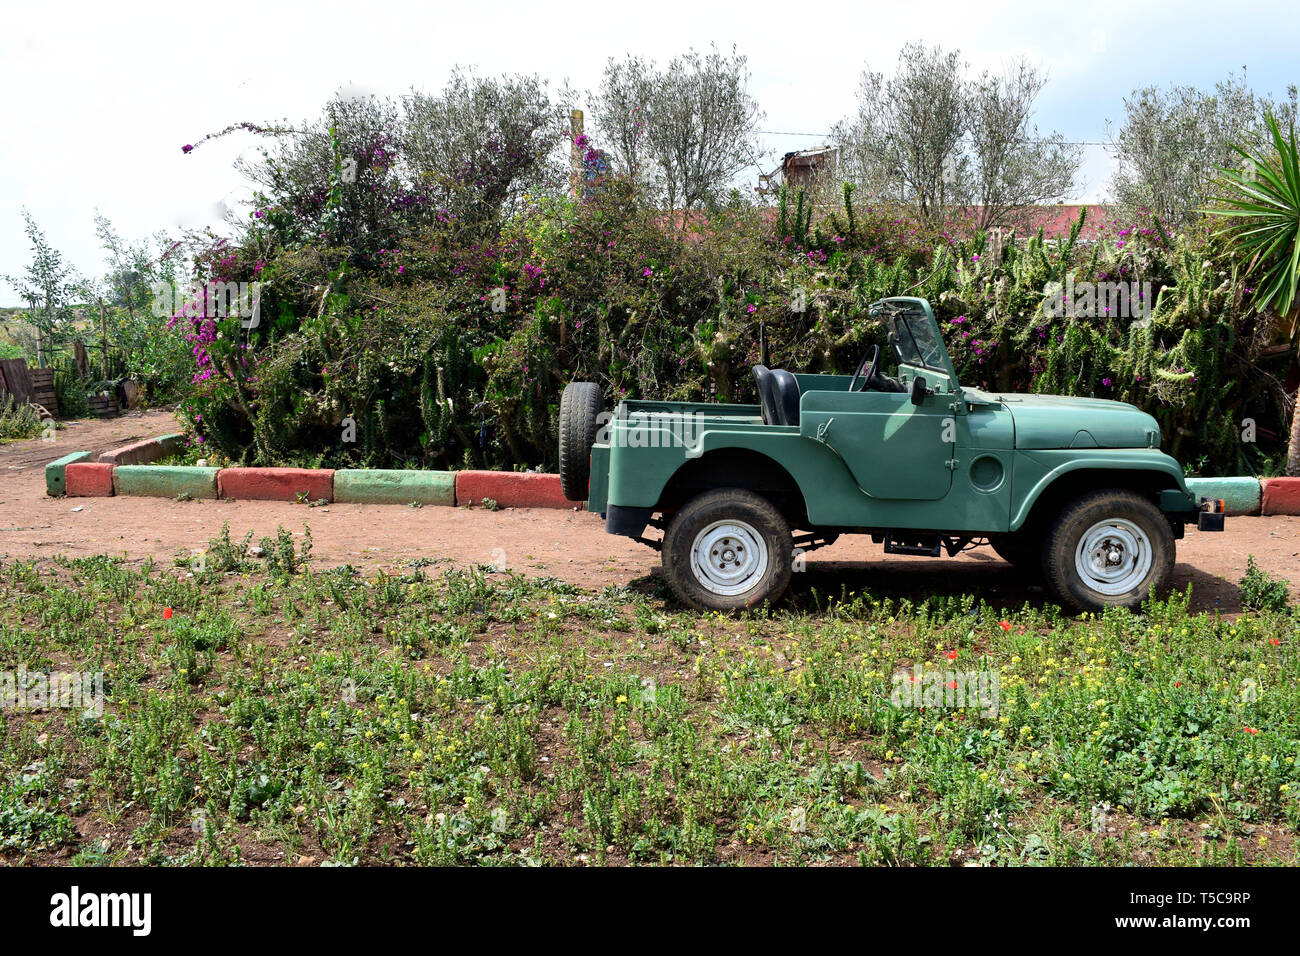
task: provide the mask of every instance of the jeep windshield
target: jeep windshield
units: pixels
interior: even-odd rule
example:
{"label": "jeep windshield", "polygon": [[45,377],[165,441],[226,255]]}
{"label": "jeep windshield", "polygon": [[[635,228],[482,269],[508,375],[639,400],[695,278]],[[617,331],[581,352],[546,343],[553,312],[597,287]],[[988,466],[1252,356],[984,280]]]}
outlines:
{"label": "jeep windshield", "polygon": [[893,344],[901,364],[920,366],[946,374],[948,370],[943,346],[935,334],[933,326],[924,315],[913,313],[897,313],[892,317],[893,331]]}

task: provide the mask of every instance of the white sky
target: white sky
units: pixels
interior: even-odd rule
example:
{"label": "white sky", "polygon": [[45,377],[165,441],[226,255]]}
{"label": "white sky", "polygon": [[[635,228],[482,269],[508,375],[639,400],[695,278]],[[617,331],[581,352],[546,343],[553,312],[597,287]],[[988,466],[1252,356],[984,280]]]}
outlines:
{"label": "white sky", "polygon": [[[998,70],[1021,54],[1049,71],[1050,81],[1039,101],[1038,126],[1078,140],[1104,140],[1123,115],[1123,97],[1135,87],[1176,82],[1206,87],[1246,65],[1255,90],[1279,95],[1300,76],[1295,68],[1300,14],[1280,0],[1263,0],[1235,8],[1206,2],[1140,3],[1124,0],[1050,4],[991,1],[822,4],[681,2],[577,4],[356,2],[187,4],[173,3],[34,3],[8,6],[0,35],[0,273],[20,273],[29,258],[20,209],[29,208],[53,245],[84,275],[105,272],[91,217],[98,208],[126,239],[137,240],[159,230],[221,224],[224,204],[235,204],[249,192],[231,162],[258,145],[253,135],[237,134],[183,156],[181,146],[237,121],[304,120],[341,87],[396,96],[413,86],[436,92],[454,65],[474,66],[480,73],[531,72],[581,90],[595,85],[607,57],[635,53],[665,61],[688,47],[735,46],[750,59],[751,92],[767,114],[763,130],[820,133],[853,110],[858,77],[864,65],[891,72],[900,46],[911,39],[960,49],[974,68]],[[1111,166],[1104,148],[1088,147],[1080,201],[1103,197]],[[820,144],[820,138],[767,135],[764,146],[773,153]],[[0,305],[20,305],[14,290],[0,279]]]}

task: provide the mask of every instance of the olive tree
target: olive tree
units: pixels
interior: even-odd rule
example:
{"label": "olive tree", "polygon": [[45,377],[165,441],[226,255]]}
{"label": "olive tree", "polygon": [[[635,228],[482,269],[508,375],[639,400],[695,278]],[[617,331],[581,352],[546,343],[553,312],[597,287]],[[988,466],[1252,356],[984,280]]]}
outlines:
{"label": "olive tree", "polygon": [[1071,196],[1082,161],[1082,148],[1068,143],[1059,132],[1041,136],[1031,122],[1035,100],[1047,81],[1045,76],[1022,59],[1001,75],[984,74],[972,84],[967,107],[967,161],[964,167],[970,176],[964,185],[971,218],[979,228],[1015,224],[1026,207]]}
{"label": "olive tree", "polygon": [[893,77],[868,70],[861,75],[857,114],[836,124],[833,134],[846,178],[872,195],[914,206],[923,220],[936,224],[963,210],[982,228],[1013,223],[1024,207],[1070,195],[1081,163],[1081,151],[1056,134],[1041,136],[1032,124],[1034,104],[1046,81],[1038,70],[1022,59],[1001,76],[984,73],[972,78],[958,52],[911,42],[902,48]]}
{"label": "olive tree", "polygon": [[493,225],[514,210],[525,191],[557,188],[566,178],[563,165],[568,153],[563,147],[567,109],[551,100],[546,83],[534,74],[483,78],[457,68],[443,90],[435,95],[414,91],[403,99],[403,157],[416,186],[431,192],[437,205],[469,223]]}
{"label": "olive tree", "polygon": [[657,75],[653,62],[629,55],[622,62],[611,58],[607,61],[600,88],[589,95],[594,120],[601,137],[612,153],[616,166],[635,183],[643,186],[648,174],[653,175],[648,136],[655,96]]}
{"label": "olive tree", "polygon": [[966,128],[964,66],[958,51],[944,52],[937,46],[928,49],[921,43],[910,43],[901,49],[895,75],[887,78],[882,72],[863,71],[859,86],[857,115],[836,124],[833,134],[846,178],[871,195],[915,205],[924,219],[935,220],[958,198],[954,193],[967,174],[961,141]]}
{"label": "olive tree", "polygon": [[704,55],[692,49],[676,57],[661,71],[650,61],[634,57],[607,63],[600,89],[591,95],[599,136],[611,146],[622,171],[653,190],[658,200],[671,212],[693,210],[723,193],[740,171],[758,162],[757,126],[763,115],[748,91],[747,59],[734,51],[727,56],[714,49]]}
{"label": "olive tree", "polygon": [[1259,142],[1266,134],[1265,114],[1271,110],[1285,122],[1295,116],[1296,89],[1290,88],[1288,101],[1282,103],[1254,94],[1243,77],[1229,76],[1209,91],[1185,85],[1162,89],[1152,86],[1134,91],[1124,102],[1125,118],[1112,144],[1119,165],[1110,186],[1113,203],[1128,217],[1158,216],[1175,230],[1200,217],[1221,167],[1239,168],[1241,160],[1233,144]]}

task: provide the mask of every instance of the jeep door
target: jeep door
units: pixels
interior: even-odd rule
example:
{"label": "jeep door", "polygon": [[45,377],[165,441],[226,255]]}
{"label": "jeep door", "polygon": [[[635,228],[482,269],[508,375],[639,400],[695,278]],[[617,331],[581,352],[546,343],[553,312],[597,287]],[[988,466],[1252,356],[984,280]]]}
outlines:
{"label": "jeep door", "polygon": [[949,395],[929,394],[920,405],[913,405],[908,393],[858,392],[806,392],[801,403],[800,432],[827,445],[843,460],[861,489],[872,498],[923,500],[936,500],[946,496],[951,486],[955,453],[956,428]]}
{"label": "jeep door", "polygon": [[[937,500],[948,495],[957,463],[955,416],[963,410],[954,370],[929,303],[919,298],[895,297],[872,304],[869,314],[883,321],[889,333],[890,364],[897,364],[898,380],[907,391],[813,392],[805,395],[801,404],[800,432],[830,446],[844,462],[863,491],[874,498],[910,500]],[[914,404],[910,388],[918,379],[924,383],[923,396]],[[881,352],[881,362],[887,361],[887,353]]]}

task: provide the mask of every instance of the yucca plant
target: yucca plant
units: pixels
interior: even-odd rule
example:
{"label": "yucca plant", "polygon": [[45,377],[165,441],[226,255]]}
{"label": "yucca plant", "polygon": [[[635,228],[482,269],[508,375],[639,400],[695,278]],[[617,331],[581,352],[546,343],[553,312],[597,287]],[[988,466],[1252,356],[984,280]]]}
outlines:
{"label": "yucca plant", "polygon": [[[1257,281],[1252,304],[1259,313],[1274,313],[1290,323],[1291,348],[1295,350],[1300,331],[1300,310],[1297,306],[1297,294],[1300,283],[1300,156],[1297,152],[1294,121],[1285,137],[1275,116],[1271,113],[1265,115],[1272,149],[1233,146],[1246,162],[1241,170],[1220,168],[1221,203],[1206,211],[1232,220],[1218,232],[1231,240],[1237,257],[1245,264],[1244,275]],[[1300,476],[1300,412],[1293,410],[1286,469],[1289,476]],[[1293,408],[1300,409],[1299,401]]]}

